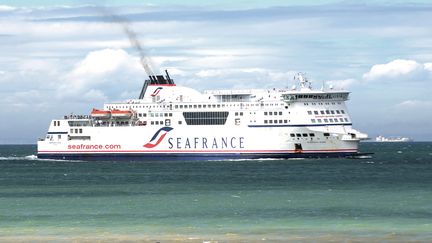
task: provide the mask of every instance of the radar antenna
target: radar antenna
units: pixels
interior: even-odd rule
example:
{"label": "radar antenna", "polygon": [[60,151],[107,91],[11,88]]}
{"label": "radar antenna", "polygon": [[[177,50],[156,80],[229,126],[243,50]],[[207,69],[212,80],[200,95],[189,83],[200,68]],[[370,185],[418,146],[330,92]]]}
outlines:
{"label": "radar antenna", "polygon": [[294,76],[294,80],[296,80],[300,82],[300,84],[301,88],[306,88],[310,89],[312,88],[311,81],[310,83],[306,76],[306,73],[298,72],[300,73],[298,73]]}

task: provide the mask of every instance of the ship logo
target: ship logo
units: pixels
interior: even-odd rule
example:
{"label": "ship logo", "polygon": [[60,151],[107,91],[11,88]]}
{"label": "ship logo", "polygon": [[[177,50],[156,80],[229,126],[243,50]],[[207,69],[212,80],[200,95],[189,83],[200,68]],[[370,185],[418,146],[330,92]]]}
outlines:
{"label": "ship logo", "polygon": [[147,148],[153,148],[160,144],[168,132],[169,132],[174,129],[171,127],[162,127],[156,132],[148,143],[144,145],[143,146]]}
{"label": "ship logo", "polygon": [[159,88],[156,88],[152,94],[149,96],[152,96],[153,97],[158,95],[159,93],[163,88],[161,87],[157,87]]}

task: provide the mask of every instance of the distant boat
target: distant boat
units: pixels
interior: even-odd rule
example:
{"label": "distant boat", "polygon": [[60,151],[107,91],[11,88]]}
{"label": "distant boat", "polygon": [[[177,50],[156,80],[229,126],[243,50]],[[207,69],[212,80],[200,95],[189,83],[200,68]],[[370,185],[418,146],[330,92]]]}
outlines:
{"label": "distant boat", "polygon": [[390,137],[388,138],[383,136],[380,136],[376,137],[376,142],[412,142],[413,140],[413,139],[406,137]]}

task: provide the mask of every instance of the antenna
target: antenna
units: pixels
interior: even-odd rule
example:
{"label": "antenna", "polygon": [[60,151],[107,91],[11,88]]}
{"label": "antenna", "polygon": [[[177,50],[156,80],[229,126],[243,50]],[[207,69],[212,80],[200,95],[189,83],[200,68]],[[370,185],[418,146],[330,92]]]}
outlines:
{"label": "antenna", "polygon": [[306,76],[306,73],[298,72],[294,77],[294,79],[298,80],[300,83],[301,88],[307,88],[311,89],[312,88],[311,84],[308,80]]}

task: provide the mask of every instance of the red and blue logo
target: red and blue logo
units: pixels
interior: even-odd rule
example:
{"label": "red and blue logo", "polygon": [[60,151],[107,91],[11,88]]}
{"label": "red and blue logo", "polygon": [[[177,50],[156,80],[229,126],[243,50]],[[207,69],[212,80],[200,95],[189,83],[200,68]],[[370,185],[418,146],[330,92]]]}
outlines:
{"label": "red and blue logo", "polygon": [[160,144],[168,132],[169,132],[174,129],[171,127],[162,127],[156,132],[148,143],[144,145],[143,146],[147,148],[153,148]]}
{"label": "red and blue logo", "polygon": [[159,93],[163,88],[162,87],[158,87],[158,89],[157,87],[151,95],[153,97],[158,95]]}

